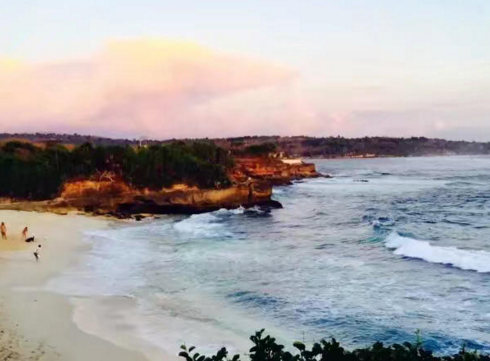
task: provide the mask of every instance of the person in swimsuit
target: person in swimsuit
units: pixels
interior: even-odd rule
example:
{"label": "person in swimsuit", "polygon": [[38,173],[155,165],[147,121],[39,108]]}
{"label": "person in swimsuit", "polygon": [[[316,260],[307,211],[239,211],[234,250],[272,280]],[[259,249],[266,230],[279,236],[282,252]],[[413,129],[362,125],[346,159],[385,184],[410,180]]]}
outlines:
{"label": "person in swimsuit", "polygon": [[7,230],[6,226],[4,222],[2,222],[0,226],[0,231],[2,239],[6,240],[7,238]]}
{"label": "person in swimsuit", "polygon": [[27,239],[28,233],[28,228],[27,226],[23,229],[22,234],[22,239],[25,241]]}

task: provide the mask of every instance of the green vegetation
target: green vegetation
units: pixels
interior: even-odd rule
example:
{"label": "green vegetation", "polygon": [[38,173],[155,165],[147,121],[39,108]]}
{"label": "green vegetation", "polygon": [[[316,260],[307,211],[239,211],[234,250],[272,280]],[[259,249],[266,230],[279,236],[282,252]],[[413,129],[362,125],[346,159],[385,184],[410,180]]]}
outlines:
{"label": "green vegetation", "polygon": [[273,143],[269,142],[266,142],[261,144],[255,145],[251,145],[247,147],[243,150],[243,154],[253,156],[266,156],[270,153],[275,152],[277,148],[277,145]]}
{"label": "green vegetation", "polygon": [[[367,154],[373,154],[377,156],[394,156],[399,157],[433,155],[453,155],[490,154],[490,143],[485,143],[458,141],[448,141],[440,139],[430,139],[422,137],[401,138],[381,137],[368,137],[352,139],[340,137],[330,137],[326,138],[304,138],[289,142],[296,153],[303,155],[312,157],[317,156],[326,157],[347,156]],[[280,143],[280,147],[287,147],[286,143]]]}
{"label": "green vegetation", "polygon": [[[252,361],[478,361],[490,361],[490,356],[486,355],[481,355],[475,352],[467,352],[463,347],[457,355],[440,357],[433,355],[431,351],[424,350],[419,337],[417,337],[417,341],[413,344],[407,342],[402,344],[396,344],[389,346],[385,346],[381,343],[377,342],[370,347],[358,349],[351,351],[344,349],[334,338],[330,341],[322,341],[313,345],[311,349],[307,349],[303,343],[297,341],[292,345],[299,351],[295,354],[285,351],[283,345],[277,344],[275,338],[268,336],[263,337],[263,330],[250,337],[253,346],[249,351],[248,358]],[[209,356],[201,355],[195,351],[195,347],[190,347],[182,346],[182,351],[179,355],[187,361],[240,361],[240,355],[235,355],[229,359],[226,348],[220,349],[215,355]]]}
{"label": "green vegetation", "polygon": [[137,188],[161,189],[176,183],[184,183],[204,188],[225,187],[230,184],[226,170],[233,165],[233,161],[226,151],[209,142],[200,142],[190,143],[176,142],[164,145],[154,145],[147,148],[136,149],[130,146],[93,146],[90,142],[79,146],[70,151],[60,144],[48,144],[45,148],[37,147],[32,144],[14,141],[0,147],[0,197],[6,197],[37,200],[53,198],[58,194],[64,182],[73,179],[101,178],[106,176],[112,179],[120,179]]}
{"label": "green vegetation", "polygon": [[[238,155],[259,156],[272,152],[284,152],[292,156],[319,157],[338,157],[368,154],[372,154],[382,157],[394,157],[436,155],[467,155],[490,154],[490,142],[454,141],[421,137],[400,138],[386,137],[345,138],[338,136],[323,137],[321,138],[304,136],[282,137],[273,134],[272,136],[249,136],[221,139],[215,139],[216,143],[230,149]],[[88,142],[97,145],[116,146],[138,145],[141,141],[134,139],[113,139],[94,136],[74,134],[37,133],[33,134],[24,133],[20,134],[12,134],[0,133],[0,140],[11,139],[26,139],[33,142],[54,141],[66,144],[80,145]],[[159,145],[161,141],[149,139],[143,142],[149,145]],[[274,148],[268,149],[260,148],[263,143],[273,144]],[[164,143],[176,142],[168,140]]]}

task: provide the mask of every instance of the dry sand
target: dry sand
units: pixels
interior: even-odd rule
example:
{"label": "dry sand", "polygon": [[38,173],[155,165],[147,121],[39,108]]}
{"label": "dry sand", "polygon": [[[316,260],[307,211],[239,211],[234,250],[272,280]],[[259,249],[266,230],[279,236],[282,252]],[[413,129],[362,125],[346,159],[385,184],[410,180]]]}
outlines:
{"label": "dry sand", "polygon": [[[77,259],[77,253],[87,247],[82,240],[82,231],[89,229],[100,229],[107,226],[107,220],[71,214],[64,216],[46,213],[10,211],[0,211],[0,222],[5,222],[8,228],[9,240],[0,240],[0,360],[30,360],[49,361],[53,360],[80,361],[116,360],[121,361],[142,361],[147,360],[141,353],[126,349],[80,330],[72,320],[73,308],[68,299],[64,296],[44,291],[43,287],[48,279],[56,275]],[[21,241],[21,233],[25,225],[29,227],[30,235],[35,235],[37,243],[27,244]],[[38,244],[42,244],[41,261],[36,262],[33,253]]]}

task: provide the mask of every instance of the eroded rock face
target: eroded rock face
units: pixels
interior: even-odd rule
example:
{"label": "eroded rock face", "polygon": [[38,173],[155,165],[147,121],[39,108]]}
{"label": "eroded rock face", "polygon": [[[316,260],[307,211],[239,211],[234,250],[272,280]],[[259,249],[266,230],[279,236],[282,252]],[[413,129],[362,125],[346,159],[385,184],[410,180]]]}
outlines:
{"label": "eroded rock face", "polygon": [[65,183],[61,192],[60,197],[53,202],[53,206],[58,205],[65,208],[73,208],[90,212],[101,211],[110,211],[116,208],[118,203],[122,200],[132,196],[139,192],[135,191],[125,183],[121,181],[110,181],[78,180]]}
{"label": "eroded rock face", "polygon": [[25,201],[21,202],[0,202],[3,209],[19,209],[65,213],[71,210],[81,210],[92,214],[111,215],[122,218],[126,218],[143,213],[154,214],[189,214],[200,213],[217,210],[222,208],[233,209],[241,206],[246,207],[261,206],[273,208],[282,207],[280,203],[271,199],[273,185],[288,185],[293,180],[321,176],[316,171],[314,164],[299,163],[287,164],[277,159],[265,158],[237,158],[235,166],[231,172],[230,177],[234,185],[228,188],[220,189],[201,189],[183,184],[177,184],[168,189],[154,190],[133,188],[120,179],[110,180],[75,180],[65,183],[59,197],[53,200],[38,202]]}
{"label": "eroded rock face", "polygon": [[291,164],[285,163],[278,159],[264,158],[236,158],[236,166],[232,173],[232,177],[239,182],[249,178],[266,180],[274,185],[285,185],[289,184],[294,180],[306,178],[312,178],[321,176],[321,174],[317,172],[314,164],[308,163],[299,163]]}
{"label": "eroded rock face", "polygon": [[115,196],[121,196],[132,193],[133,191],[128,185],[121,181],[114,181],[116,182],[105,181],[79,180],[81,181],[74,181],[65,183],[62,190],[60,197],[67,200],[72,199],[98,197],[101,195],[114,197]]}
{"label": "eroded rock face", "polygon": [[103,214],[111,214],[124,217],[140,213],[163,214],[187,214],[200,213],[225,208],[249,207],[257,205],[272,207],[281,207],[280,203],[271,199],[272,193],[272,187],[268,182],[262,181],[249,182],[222,189],[203,189],[181,186],[155,191],[133,189],[123,182],[119,181],[114,182],[106,181],[100,182],[89,180],[66,183],[60,196],[52,206],[60,205],[59,207],[80,209],[90,213]]}

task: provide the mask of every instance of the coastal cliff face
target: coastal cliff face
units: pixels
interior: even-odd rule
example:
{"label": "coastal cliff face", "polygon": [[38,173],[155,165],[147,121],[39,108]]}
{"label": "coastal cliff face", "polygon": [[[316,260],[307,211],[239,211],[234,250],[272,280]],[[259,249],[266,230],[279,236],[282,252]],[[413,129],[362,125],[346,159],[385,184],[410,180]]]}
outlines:
{"label": "coastal cliff face", "polygon": [[138,189],[132,188],[121,180],[109,181],[80,180],[66,183],[59,198],[51,203],[54,207],[82,209],[88,212],[99,214],[111,214],[120,217],[127,217],[131,215],[144,213],[153,214],[189,214],[206,212],[224,208],[250,207],[255,205],[273,207],[281,207],[279,202],[272,200],[272,185],[288,185],[293,180],[320,176],[313,164],[300,163],[292,164],[285,163],[278,159],[264,158],[237,158],[236,163],[229,175],[234,184],[230,187],[219,189],[201,189],[181,184],[175,185],[171,188],[165,188],[157,191],[146,189]]}
{"label": "coastal cliff face", "polygon": [[50,207],[70,208],[81,209],[87,212],[98,214],[107,214],[125,218],[131,215],[144,213],[153,214],[190,214],[206,212],[224,208],[250,207],[255,205],[271,207],[281,207],[280,203],[272,200],[272,186],[264,181],[257,181],[239,184],[223,189],[200,189],[183,185],[177,185],[172,188],[155,191],[134,189],[120,181],[104,181],[98,182],[87,180],[66,183],[59,198],[50,203]]}
{"label": "coastal cliff face", "polygon": [[73,208],[97,214],[108,214],[120,217],[127,217],[137,214],[190,214],[206,212],[224,208],[250,207],[254,206],[281,207],[279,202],[272,200],[272,185],[288,185],[293,180],[320,176],[316,169],[314,164],[299,163],[295,164],[288,164],[276,159],[264,158],[238,158],[230,174],[233,183],[231,187],[220,189],[201,189],[181,184],[155,191],[147,189],[138,189],[132,188],[122,181],[104,181],[82,180],[65,183],[59,198],[51,203],[50,207]]}
{"label": "coastal cliff face", "polygon": [[86,179],[81,179],[69,181],[63,184],[62,189],[58,197],[54,200],[35,202],[27,201],[21,202],[8,199],[0,202],[0,208],[7,209],[46,211],[61,213],[76,210],[98,215],[109,215],[121,218],[127,218],[141,214],[191,214],[207,212],[225,208],[230,209],[244,207],[262,206],[272,208],[278,208],[282,207],[280,203],[272,199],[272,191],[273,185],[288,185],[293,180],[321,176],[316,172],[315,165],[302,163],[288,164],[277,159],[265,158],[238,158],[229,175],[233,185],[225,188],[203,189],[182,184],[176,184],[171,187],[158,190],[142,189],[132,187],[121,179],[106,179],[102,180]]}
{"label": "coastal cliff face", "polygon": [[292,164],[285,163],[279,159],[269,158],[237,158],[235,167],[232,174],[233,178],[239,181],[243,181],[249,178],[265,180],[269,182],[273,185],[288,185],[294,180],[319,177],[321,174],[317,172],[314,164],[301,162]]}

